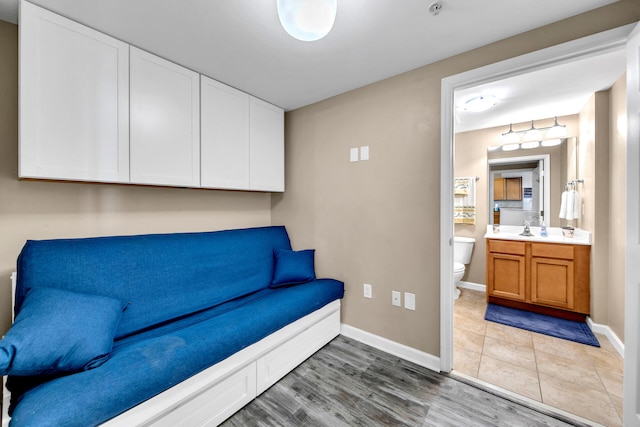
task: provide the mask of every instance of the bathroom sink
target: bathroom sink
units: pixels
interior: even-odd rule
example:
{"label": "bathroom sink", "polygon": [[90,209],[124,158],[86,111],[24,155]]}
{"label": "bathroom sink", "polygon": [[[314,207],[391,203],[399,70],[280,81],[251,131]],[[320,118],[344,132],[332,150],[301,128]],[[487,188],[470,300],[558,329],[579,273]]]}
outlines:
{"label": "bathroom sink", "polygon": [[523,227],[521,226],[501,225],[498,232],[493,232],[493,225],[488,225],[486,233],[484,237],[490,239],[495,239],[514,240],[572,244],[591,245],[591,233],[577,228],[573,238],[564,237],[562,233],[562,228],[558,227],[547,227],[548,236],[544,237],[540,236],[540,227],[530,227],[530,236],[522,235]]}

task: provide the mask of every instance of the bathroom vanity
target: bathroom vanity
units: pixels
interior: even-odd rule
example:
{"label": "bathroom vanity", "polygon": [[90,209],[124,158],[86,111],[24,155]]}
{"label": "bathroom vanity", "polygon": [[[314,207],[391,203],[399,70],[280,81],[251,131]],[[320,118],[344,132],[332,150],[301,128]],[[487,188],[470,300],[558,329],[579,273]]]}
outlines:
{"label": "bathroom vanity", "polygon": [[578,229],[572,239],[563,236],[560,228],[548,228],[548,237],[541,237],[539,227],[532,227],[533,236],[520,236],[523,227],[511,226],[501,226],[497,233],[489,226],[486,236],[486,289],[488,302],[573,320],[583,320],[590,311],[590,268],[591,234]]}

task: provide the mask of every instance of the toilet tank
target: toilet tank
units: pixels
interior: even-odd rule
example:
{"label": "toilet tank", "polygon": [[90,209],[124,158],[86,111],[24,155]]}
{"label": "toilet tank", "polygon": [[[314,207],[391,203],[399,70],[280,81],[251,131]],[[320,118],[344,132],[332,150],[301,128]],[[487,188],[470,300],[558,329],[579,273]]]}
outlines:
{"label": "toilet tank", "polygon": [[469,264],[471,260],[471,257],[475,240],[474,238],[454,236],[454,261],[464,264]]}

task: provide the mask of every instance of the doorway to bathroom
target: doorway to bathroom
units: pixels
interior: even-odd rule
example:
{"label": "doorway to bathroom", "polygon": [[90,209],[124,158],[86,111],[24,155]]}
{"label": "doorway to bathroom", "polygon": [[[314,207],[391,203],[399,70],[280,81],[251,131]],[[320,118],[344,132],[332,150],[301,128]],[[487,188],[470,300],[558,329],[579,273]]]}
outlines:
{"label": "doorway to bathroom", "polygon": [[[446,371],[455,370],[454,361],[455,352],[454,347],[454,308],[451,297],[453,292],[452,279],[452,261],[453,257],[451,244],[453,235],[452,213],[453,199],[451,188],[454,176],[453,155],[454,116],[453,95],[457,89],[464,89],[531,71],[550,67],[554,63],[572,61],[581,57],[595,55],[594,50],[601,53],[623,48],[630,28],[628,28],[590,37],[588,41],[582,40],[517,58],[457,76],[443,80],[442,141],[442,172],[441,277],[441,370]],[[499,340],[498,333],[494,331],[489,335],[485,335],[478,342],[477,350],[479,354],[486,355],[488,360],[495,355],[495,349],[484,348],[484,344]],[[502,377],[507,378],[511,375],[504,362],[504,358],[493,357],[494,361],[499,360],[493,367]],[[535,365],[539,355],[534,353],[533,358],[512,351],[513,360],[532,360]],[[602,383],[612,379],[604,379],[604,375],[596,372]],[[482,294],[476,294],[474,300],[482,302]],[[502,341],[516,342],[519,338],[511,337]],[[482,314],[482,305],[475,308],[476,312]],[[618,397],[621,408],[622,396],[613,396],[612,400]],[[546,373],[537,373],[538,378],[549,375]],[[535,398],[524,393],[522,394],[535,402]],[[538,388],[542,394],[544,386],[539,384]],[[506,120],[503,124],[508,127],[510,121]],[[548,357],[552,358],[553,354],[550,349]],[[483,245],[479,244],[479,250],[483,250]],[[544,345],[538,342],[538,347]]]}

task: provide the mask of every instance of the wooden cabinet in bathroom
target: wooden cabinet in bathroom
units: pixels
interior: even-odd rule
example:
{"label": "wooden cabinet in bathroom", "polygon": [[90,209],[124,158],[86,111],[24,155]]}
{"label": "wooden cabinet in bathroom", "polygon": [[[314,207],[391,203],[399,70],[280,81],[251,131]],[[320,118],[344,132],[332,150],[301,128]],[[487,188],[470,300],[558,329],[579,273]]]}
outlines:
{"label": "wooden cabinet in bathroom", "polygon": [[494,180],[494,200],[499,200],[518,201],[522,200],[522,177],[518,177],[500,178],[496,177]]}
{"label": "wooden cabinet in bathroom", "polygon": [[495,239],[487,239],[487,301],[513,307],[581,321],[590,311],[590,246],[583,245]]}

